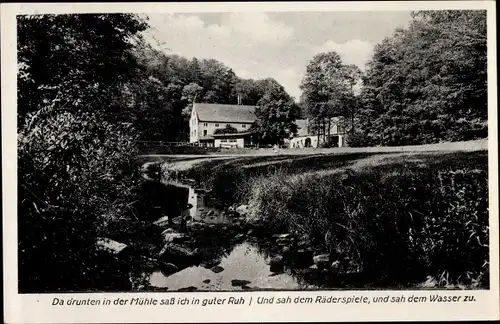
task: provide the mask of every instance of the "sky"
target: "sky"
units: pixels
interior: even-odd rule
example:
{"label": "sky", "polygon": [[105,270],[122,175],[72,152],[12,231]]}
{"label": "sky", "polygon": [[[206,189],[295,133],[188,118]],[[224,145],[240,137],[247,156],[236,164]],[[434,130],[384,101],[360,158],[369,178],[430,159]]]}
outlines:
{"label": "sky", "polygon": [[334,50],[340,55],[344,63],[358,65],[362,70],[371,57],[374,46],[386,37],[390,37],[396,29],[407,27],[411,19],[410,12],[395,11],[391,12],[340,12],[255,12],[147,14],[151,28],[144,33],[148,41],[168,54],[176,54],[189,58],[207,59],[213,58],[232,68],[236,75],[242,78],[262,79],[272,77],[282,84],[290,95],[297,100],[301,93],[299,86],[307,65],[315,54]]}

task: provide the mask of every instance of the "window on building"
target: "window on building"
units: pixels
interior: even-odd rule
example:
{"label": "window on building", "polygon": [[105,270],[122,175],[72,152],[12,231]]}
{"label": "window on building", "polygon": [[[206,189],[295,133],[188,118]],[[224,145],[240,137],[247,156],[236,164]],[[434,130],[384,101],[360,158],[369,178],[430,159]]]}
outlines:
{"label": "window on building", "polygon": [[242,124],[242,128],[246,128],[246,124]]}
{"label": "window on building", "polygon": [[208,123],[204,123],[204,126],[207,127],[208,125]]}
{"label": "window on building", "polygon": [[217,123],[216,122],[215,127],[219,127],[219,124]]}
{"label": "window on building", "polygon": [[204,130],[203,133],[204,136],[208,135],[207,134],[207,130]]}
{"label": "window on building", "polygon": [[226,127],[231,127],[231,124],[226,124]]}
{"label": "window on building", "polygon": [[232,142],[236,142],[238,140],[234,139],[231,139],[228,141]]}
{"label": "window on building", "polygon": [[221,139],[221,142],[227,142],[227,139]]}
{"label": "window on building", "polygon": [[194,132],[194,136],[196,136],[196,130],[192,131]]}

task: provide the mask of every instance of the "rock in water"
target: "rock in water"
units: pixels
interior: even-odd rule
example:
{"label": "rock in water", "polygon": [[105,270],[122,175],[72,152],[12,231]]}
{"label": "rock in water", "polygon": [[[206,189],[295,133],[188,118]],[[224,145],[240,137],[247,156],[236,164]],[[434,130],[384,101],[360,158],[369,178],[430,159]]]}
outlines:
{"label": "rock in water", "polygon": [[185,241],[187,238],[188,237],[183,234],[174,232],[170,233],[168,233],[164,234],[163,238],[165,243],[176,243]]}
{"label": "rock in water", "polygon": [[164,216],[160,218],[154,222],[152,223],[155,225],[161,227],[167,225],[168,225],[169,221],[169,217],[168,216]]}
{"label": "rock in water", "polygon": [[330,262],[330,256],[327,254],[321,254],[313,257],[313,260],[314,264],[318,266],[318,268],[326,268]]}
{"label": "rock in water", "polygon": [[167,276],[172,274],[178,271],[179,271],[179,267],[172,263],[165,263],[161,268],[162,275],[163,274]]}
{"label": "rock in water", "polygon": [[176,232],[175,230],[171,228],[168,228],[166,229],[161,233],[162,235],[163,236],[167,234],[173,233],[177,233]]}
{"label": "rock in water", "polygon": [[225,269],[222,267],[217,265],[217,266],[212,267],[210,270],[215,273],[219,273],[223,271]]}
{"label": "rock in water", "polygon": [[252,282],[245,280],[234,279],[232,280],[231,281],[232,286],[240,286],[238,287],[246,286],[250,283]]}
{"label": "rock in water", "polygon": [[206,279],[202,281],[203,283],[207,284],[211,282],[211,280],[210,279]]}
{"label": "rock in water", "polygon": [[241,234],[237,234],[234,238],[236,239],[234,240],[240,240],[244,238],[244,234],[240,233]]}
{"label": "rock in water", "polygon": [[195,253],[191,250],[187,248],[177,244],[173,243],[167,243],[160,252],[159,255],[161,256],[165,254],[166,253],[181,256],[191,257],[195,255]]}
{"label": "rock in water", "polygon": [[205,227],[203,223],[199,222],[196,222],[194,221],[190,223],[189,226],[192,230],[197,231],[201,230]]}
{"label": "rock in water", "polygon": [[118,242],[108,238],[98,238],[96,244],[98,250],[104,251],[116,255],[123,251],[127,246],[126,244]]}

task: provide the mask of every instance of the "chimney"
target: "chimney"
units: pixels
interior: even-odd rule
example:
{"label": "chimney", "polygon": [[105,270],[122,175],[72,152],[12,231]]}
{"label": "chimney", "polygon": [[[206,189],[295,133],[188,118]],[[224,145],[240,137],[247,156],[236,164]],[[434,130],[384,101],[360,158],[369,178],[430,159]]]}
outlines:
{"label": "chimney", "polygon": [[237,104],[240,105],[241,105],[242,101],[241,99],[241,95],[239,94],[238,93],[237,100]]}

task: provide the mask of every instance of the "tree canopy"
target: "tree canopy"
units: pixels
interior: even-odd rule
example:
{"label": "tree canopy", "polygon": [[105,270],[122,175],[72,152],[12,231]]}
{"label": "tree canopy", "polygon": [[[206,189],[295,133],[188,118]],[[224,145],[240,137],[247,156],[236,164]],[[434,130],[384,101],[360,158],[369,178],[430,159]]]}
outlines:
{"label": "tree canopy", "polygon": [[421,11],[413,13],[413,20],[408,28],[397,30],[392,37],[387,38],[375,47],[373,57],[363,78],[363,85],[360,96],[361,108],[359,112],[360,126],[360,139],[364,139],[364,145],[405,145],[433,143],[443,141],[469,140],[487,136],[487,81],[486,11]]}
{"label": "tree canopy", "polygon": [[286,137],[290,134],[296,133],[297,127],[294,122],[297,114],[296,106],[292,98],[288,95],[283,86],[279,84],[276,80],[270,78],[265,80],[264,93],[262,97],[257,103],[256,114],[257,119],[254,126],[252,127],[252,131],[256,131],[263,143],[267,143],[276,144]]}
{"label": "tree canopy", "polygon": [[301,104],[304,110],[304,115],[310,118],[313,123],[314,129],[318,134],[326,135],[326,128],[330,126],[329,120],[334,117],[351,117],[353,113],[355,99],[354,90],[355,84],[360,80],[361,72],[357,66],[344,64],[341,59],[338,53],[334,52],[316,54],[306,67],[306,73],[301,83],[300,87],[302,91]]}

